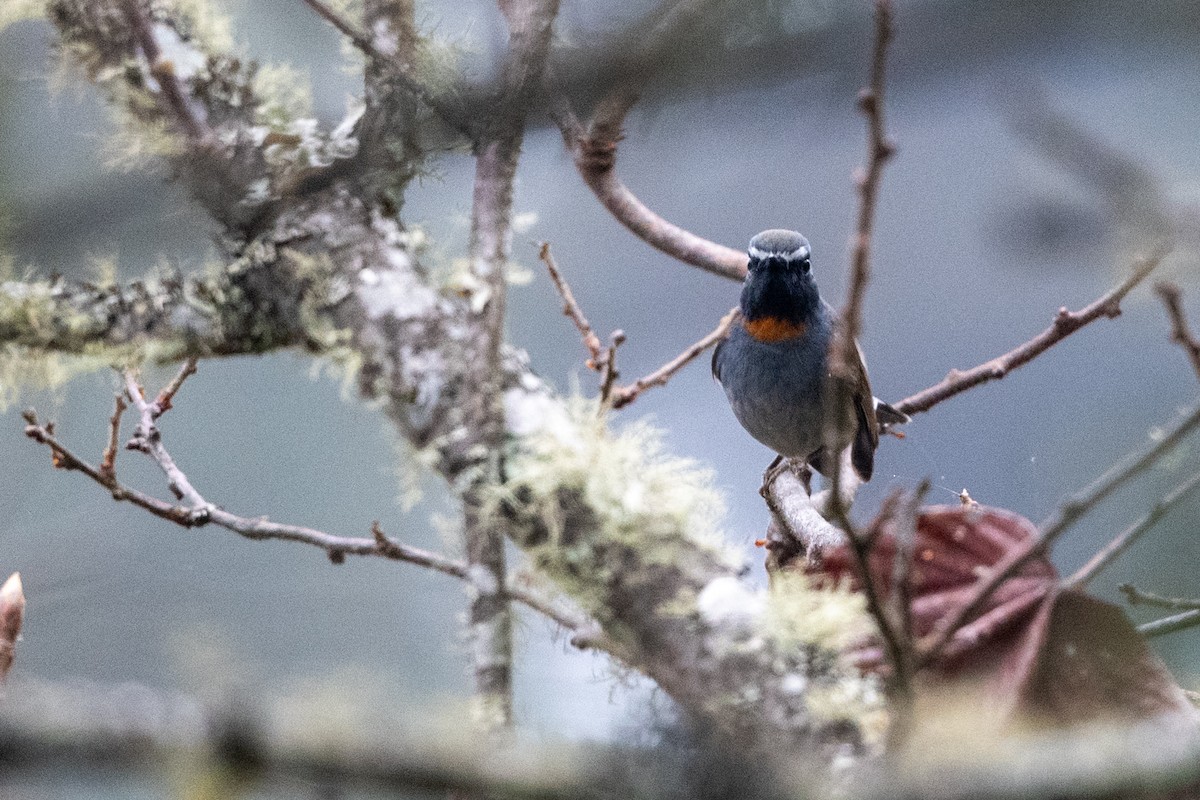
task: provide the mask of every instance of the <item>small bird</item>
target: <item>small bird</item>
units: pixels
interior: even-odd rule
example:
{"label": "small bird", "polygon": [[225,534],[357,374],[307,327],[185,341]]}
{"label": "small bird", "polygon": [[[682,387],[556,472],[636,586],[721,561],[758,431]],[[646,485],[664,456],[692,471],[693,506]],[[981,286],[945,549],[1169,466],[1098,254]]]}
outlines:
{"label": "small bird", "polygon": [[[838,463],[824,452],[825,405],[822,399],[828,373],[828,355],[835,326],[834,310],[821,297],[812,273],[808,239],[793,230],[771,229],[755,235],[748,244],[749,270],[740,296],[741,317],[713,353],[712,373],[723,387],[737,419],[753,437],[785,458],[801,460],[825,476]],[[850,407],[846,409],[845,429],[855,431],[849,449],[853,469],[864,482],[871,478],[881,425],[908,422],[908,417],[873,397],[861,351],[851,365],[853,386]]]}

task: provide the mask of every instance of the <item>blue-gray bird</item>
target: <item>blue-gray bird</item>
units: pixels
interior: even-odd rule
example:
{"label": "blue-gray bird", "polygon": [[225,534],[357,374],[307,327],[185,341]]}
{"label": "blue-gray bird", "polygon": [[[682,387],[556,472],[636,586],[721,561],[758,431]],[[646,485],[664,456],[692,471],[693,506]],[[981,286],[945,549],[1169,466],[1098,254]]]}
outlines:
{"label": "blue-gray bird", "polygon": [[[753,437],[782,456],[803,461],[824,475],[836,466],[837,458],[829,459],[823,448],[825,409],[822,397],[828,373],[827,361],[835,322],[834,310],[821,297],[810,267],[811,248],[805,236],[790,230],[774,229],[761,232],[750,240],[748,269],[740,300],[741,318],[714,351],[711,370],[725,391],[737,419]],[[855,431],[850,444],[851,464],[862,481],[871,479],[881,423],[905,423],[909,418],[873,397],[860,351],[851,367],[853,388],[842,429]]]}

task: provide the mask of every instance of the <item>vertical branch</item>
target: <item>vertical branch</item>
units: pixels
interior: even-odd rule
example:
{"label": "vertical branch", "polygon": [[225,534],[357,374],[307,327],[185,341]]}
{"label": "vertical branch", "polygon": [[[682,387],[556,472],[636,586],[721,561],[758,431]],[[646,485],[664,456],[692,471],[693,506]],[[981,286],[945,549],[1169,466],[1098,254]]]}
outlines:
{"label": "vertical branch", "polygon": [[[865,378],[856,340],[861,329],[862,307],[870,277],[871,240],[883,167],[895,152],[886,135],[884,109],[887,51],[894,34],[891,0],[875,0],[875,25],[868,86],[859,93],[859,106],[867,121],[868,137],[867,167],[856,176],[859,199],[858,216],[852,246],[850,283],[846,300],[837,320],[837,333],[831,342],[829,383],[826,402],[832,413],[825,413],[827,431],[824,437],[826,452],[837,457],[847,442],[855,420],[853,415],[845,415],[842,410],[850,408],[855,382]],[[836,465],[830,476],[830,510],[845,522],[842,469]]]}
{"label": "vertical branch", "polygon": [[487,490],[502,480],[501,456],[504,440],[501,356],[506,296],[505,268],[510,250],[513,185],[523,139],[526,114],[542,78],[559,0],[498,0],[509,30],[509,46],[503,67],[501,95],[493,118],[488,121],[477,145],[470,244],[471,271],[482,300],[469,345],[475,393],[466,428],[474,440],[472,449],[478,462],[463,497],[467,563],[475,580],[468,618],[474,665],[476,710],[482,726],[493,731],[510,725],[512,717],[512,618],[505,586],[504,530],[487,503]]}
{"label": "vertical branch", "polygon": [[[398,79],[394,64],[371,57],[366,63],[364,77],[364,113],[362,122],[361,151],[372,185],[380,195],[388,212],[397,213],[402,202],[404,188],[415,175],[421,154],[421,144],[418,137],[419,111],[418,96],[409,85]],[[411,71],[417,59],[420,42],[415,23],[414,0],[364,0],[363,21],[373,37],[376,48],[390,55],[392,60]]]}

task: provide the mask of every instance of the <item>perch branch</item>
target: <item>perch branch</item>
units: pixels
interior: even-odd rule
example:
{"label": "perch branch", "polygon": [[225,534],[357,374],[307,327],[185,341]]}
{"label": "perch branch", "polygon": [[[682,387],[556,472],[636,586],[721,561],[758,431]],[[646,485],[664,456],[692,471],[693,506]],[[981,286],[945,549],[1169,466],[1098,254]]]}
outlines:
{"label": "perch branch", "polygon": [[1074,332],[1100,318],[1115,318],[1121,314],[1120,303],[1127,294],[1147,277],[1170,252],[1166,248],[1161,248],[1136,262],[1130,274],[1118,285],[1079,311],[1071,312],[1065,306],[1060,308],[1050,326],[1041,333],[1007,353],[965,371],[953,370],[940,382],[893,405],[901,412],[910,415],[928,411],[939,403],[973,387],[1003,378],[1011,372],[1029,362]]}
{"label": "perch branch", "polygon": [[1175,283],[1161,282],[1156,285],[1155,289],[1165,307],[1172,324],[1171,339],[1184,350],[1197,376],[1200,377],[1200,343],[1191,331],[1182,304],[1182,291]]}
{"label": "perch branch", "polygon": [[1056,512],[1039,526],[1039,535],[1024,547],[1014,551],[996,564],[990,572],[980,578],[969,596],[954,612],[943,618],[927,638],[927,642],[922,648],[922,660],[924,664],[936,658],[959,630],[973,619],[993,592],[1033,558],[1043,553],[1078,520],[1127,481],[1144,471],[1173,448],[1200,423],[1200,406],[1196,406],[1171,430],[1158,441],[1139,452],[1132,453],[1115,464],[1091,484],[1065,501]]}
{"label": "perch branch", "polygon": [[1073,588],[1083,588],[1098,574],[1122,554],[1147,532],[1155,526],[1159,520],[1200,485],[1200,473],[1196,473],[1188,480],[1157,501],[1149,512],[1117,536],[1098,552],[1082,567],[1063,584]]}

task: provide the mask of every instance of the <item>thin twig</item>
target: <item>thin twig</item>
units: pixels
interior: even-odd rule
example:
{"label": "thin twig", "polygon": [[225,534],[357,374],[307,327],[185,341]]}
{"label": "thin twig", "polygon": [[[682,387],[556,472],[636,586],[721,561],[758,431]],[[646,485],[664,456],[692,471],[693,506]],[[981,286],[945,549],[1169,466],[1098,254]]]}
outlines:
{"label": "thin twig", "polygon": [[1174,610],[1193,610],[1200,609],[1200,599],[1186,598],[1171,598],[1143,591],[1130,584],[1123,584],[1117,588],[1125,595],[1127,602],[1131,605],[1145,605]]}
{"label": "thin twig", "polygon": [[926,639],[926,643],[922,648],[922,663],[928,663],[937,658],[954,635],[977,614],[994,591],[1033,558],[1048,551],[1054,542],[1084,515],[1126,482],[1147,469],[1174,447],[1200,423],[1200,406],[1196,406],[1169,432],[1149,447],[1123,458],[1087,487],[1066,500],[1052,516],[1041,523],[1038,535],[1025,546],[1010,553],[977,582],[970,595],[955,612],[944,617]]}
{"label": "thin twig", "polygon": [[548,241],[539,244],[539,257],[545,265],[554,284],[564,301],[563,314],[570,318],[580,332],[585,347],[590,354],[589,369],[600,369],[603,361],[604,350],[599,339],[573,294],[569,285],[562,276],[552,255]]}
{"label": "thin twig", "polygon": [[1090,560],[1066,581],[1064,585],[1073,588],[1083,588],[1098,574],[1136,542],[1143,535],[1155,526],[1159,520],[1200,485],[1200,471],[1157,501],[1148,513],[1127,528],[1093,556]]}
{"label": "thin twig", "polygon": [[[54,453],[56,466],[64,470],[80,472],[109,491],[115,500],[129,502],[158,517],[186,528],[198,527],[210,523],[251,540],[286,540],[314,546],[324,551],[333,563],[342,563],[347,555],[378,557],[413,564],[471,582],[470,570],[466,564],[439,554],[397,542],[383,534],[378,522],[372,524],[372,538],[340,536],[301,526],[271,522],[264,517],[250,518],[236,515],[208,502],[197,493],[199,504],[190,506],[166,502],[117,481],[75,454],[55,437],[51,426],[41,424],[32,412],[25,412],[26,436],[46,446]],[[583,613],[565,607],[563,603],[546,596],[530,587],[514,583],[508,586],[508,595],[570,630],[590,630],[595,623]],[[182,475],[177,466],[172,474]]]}
{"label": "thin twig", "polygon": [[1165,307],[1172,324],[1171,339],[1184,350],[1198,378],[1200,378],[1200,343],[1190,330],[1182,304],[1182,291],[1175,283],[1161,282],[1155,285],[1155,289]]}
{"label": "thin twig", "polygon": [[152,413],[155,421],[173,407],[173,399],[187,378],[196,373],[198,361],[196,357],[190,357],[185,362],[176,375],[158,394],[153,404]]}
{"label": "thin twig", "polygon": [[612,407],[618,409],[629,405],[643,392],[652,387],[665,385],[673,375],[706,350],[716,344],[724,338],[739,315],[739,309],[734,306],[720,321],[714,330],[688,347],[676,357],[651,373],[637,380],[632,385],[613,387],[611,393]]}
{"label": "thin twig", "polygon": [[108,443],[102,454],[101,462],[98,471],[101,475],[110,478],[115,478],[115,463],[119,445],[119,431],[121,418],[127,407],[123,395],[117,392],[114,399],[115,403],[114,412],[109,421],[109,438]]}
{"label": "thin twig", "polygon": [[850,282],[846,300],[839,318],[839,325],[843,335],[834,366],[846,376],[851,366],[859,358],[855,344],[861,328],[862,308],[871,273],[870,260],[872,235],[883,169],[896,150],[887,137],[884,112],[887,50],[894,35],[891,0],[878,0],[875,4],[875,29],[871,60],[869,85],[859,93],[860,108],[867,119],[868,137],[868,155],[866,169],[857,176],[859,199],[857,224],[852,246]]}
{"label": "thin twig", "polygon": [[386,53],[379,49],[368,35],[358,30],[356,26],[322,0],[302,0],[315,12],[350,40],[352,44],[378,64],[388,67],[395,77],[404,87],[428,106],[450,127],[474,141],[477,133],[471,121],[457,105],[434,92],[419,79],[412,64],[393,54]]}
{"label": "thin twig", "polygon": [[1064,306],[1059,309],[1050,327],[1007,353],[964,371],[953,370],[940,382],[894,404],[895,409],[910,415],[930,410],[939,403],[973,387],[1003,378],[1012,371],[1026,364],[1074,332],[1100,318],[1115,318],[1121,314],[1120,303],[1127,294],[1140,283],[1157,267],[1170,251],[1164,247],[1137,261],[1128,277],[1112,289],[1079,311],[1071,312]]}
{"label": "thin twig", "polygon": [[1139,625],[1136,630],[1147,639],[1177,632],[1194,627],[1200,626],[1200,610],[1190,610],[1182,613]]}

